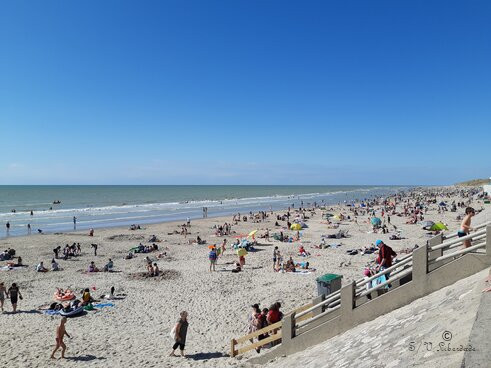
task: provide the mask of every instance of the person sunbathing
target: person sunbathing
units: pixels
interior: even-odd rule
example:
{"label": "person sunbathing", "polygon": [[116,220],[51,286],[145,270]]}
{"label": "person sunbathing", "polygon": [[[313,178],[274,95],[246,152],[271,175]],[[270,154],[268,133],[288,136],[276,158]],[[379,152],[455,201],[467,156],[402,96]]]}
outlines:
{"label": "person sunbathing", "polygon": [[113,271],[113,267],[114,265],[112,259],[109,259],[108,263],[104,266],[104,271],[107,272],[111,272]]}
{"label": "person sunbathing", "polygon": [[92,261],[89,266],[88,268],[88,272],[99,272],[99,270],[95,265],[94,261]]}
{"label": "person sunbathing", "polygon": [[82,304],[80,305],[84,306],[89,304],[93,302],[95,300],[91,297],[90,292],[90,291],[87,287],[83,292],[82,297]]}
{"label": "person sunbathing", "polygon": [[148,263],[150,264],[147,264],[147,268],[148,274],[150,277],[154,276],[154,269],[152,265],[152,263]]}
{"label": "person sunbathing", "polygon": [[299,251],[298,255],[299,254],[301,256],[305,257],[310,255],[310,253],[309,253],[305,250],[303,246],[300,246]]}
{"label": "person sunbathing", "polygon": [[38,272],[48,272],[48,269],[44,267],[44,265],[42,261],[37,265],[36,270]]}
{"label": "person sunbathing", "polygon": [[291,256],[287,261],[285,267],[285,271],[288,272],[295,272],[295,265],[293,260]]}
{"label": "person sunbathing", "polygon": [[154,263],[153,272],[153,276],[159,276],[160,272],[159,268],[157,264],[158,263]]}
{"label": "person sunbathing", "polygon": [[302,269],[309,269],[309,262],[298,262],[294,265]]}
{"label": "person sunbathing", "polygon": [[54,271],[58,271],[60,270],[59,265],[55,260],[56,259],[52,259],[51,264],[51,270]]}

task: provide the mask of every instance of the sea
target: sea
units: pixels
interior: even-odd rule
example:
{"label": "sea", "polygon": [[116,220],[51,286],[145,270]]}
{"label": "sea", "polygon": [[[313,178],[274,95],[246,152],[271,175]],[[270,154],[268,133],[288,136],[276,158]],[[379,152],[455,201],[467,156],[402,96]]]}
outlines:
{"label": "sea", "polygon": [[[184,221],[203,217],[203,208],[207,207],[207,217],[215,217],[243,213],[286,209],[288,207],[312,206],[315,202],[319,204],[328,204],[349,203],[379,196],[385,196],[409,189],[407,186],[365,186],[343,185],[308,186],[220,185],[78,185],[13,186],[0,186],[0,225],[0,237],[26,235],[29,223],[33,234],[40,231],[46,233],[74,231],[73,217],[76,217],[76,229],[80,230],[122,226],[137,224],[141,225],[172,221]],[[6,223],[11,224],[7,235]]]}

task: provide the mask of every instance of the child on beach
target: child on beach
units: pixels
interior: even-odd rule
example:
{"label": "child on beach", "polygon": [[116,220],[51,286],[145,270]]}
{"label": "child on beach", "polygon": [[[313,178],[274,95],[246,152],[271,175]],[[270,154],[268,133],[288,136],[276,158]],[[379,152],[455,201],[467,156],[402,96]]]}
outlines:
{"label": "child on beach", "polygon": [[56,332],[56,338],[55,336],[56,345],[50,357],[52,359],[56,358],[53,356],[60,347],[62,348],[61,357],[63,360],[65,357],[66,346],[63,340],[65,335],[71,338],[71,336],[66,332],[65,325],[67,319],[68,318],[64,317],[61,320],[60,325],[57,327]]}
{"label": "child on beach", "polygon": [[208,256],[210,263],[210,272],[215,271],[216,262],[217,258],[216,248],[214,246],[209,253],[209,256]]}
{"label": "child on beach", "polygon": [[179,347],[182,357],[185,357],[184,352],[185,345],[188,326],[187,315],[188,315],[186,311],[180,312],[180,319],[178,320],[174,330],[175,330],[174,335],[175,344],[173,346],[170,356],[175,356],[175,350]]}
{"label": "child on beach", "polygon": [[[475,214],[475,210],[471,207],[467,207],[465,211],[465,216],[463,220],[462,221],[460,230],[457,233],[458,237],[462,237],[467,235],[473,230],[471,227],[471,219]],[[464,241],[464,248],[467,248],[471,246],[471,240],[469,239]]]}

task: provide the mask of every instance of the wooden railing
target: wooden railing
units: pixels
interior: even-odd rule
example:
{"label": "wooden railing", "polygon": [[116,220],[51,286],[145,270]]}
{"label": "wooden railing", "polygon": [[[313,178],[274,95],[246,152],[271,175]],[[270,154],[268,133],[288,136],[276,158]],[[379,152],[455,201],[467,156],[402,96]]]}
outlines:
{"label": "wooden railing", "polygon": [[[281,321],[272,324],[267,326],[259,330],[253,332],[247,335],[231,340],[231,350],[230,354],[232,357],[243,354],[254,349],[260,348],[271,343],[274,343],[281,340],[282,333],[281,329],[282,325]],[[312,303],[311,303],[298,308],[293,312],[300,313],[306,310],[312,306]],[[265,334],[271,335],[254,343],[253,339]],[[299,320],[303,321],[303,320],[311,318],[312,312],[303,315]],[[237,346],[247,342],[251,342],[251,344],[241,348],[237,348]]]}

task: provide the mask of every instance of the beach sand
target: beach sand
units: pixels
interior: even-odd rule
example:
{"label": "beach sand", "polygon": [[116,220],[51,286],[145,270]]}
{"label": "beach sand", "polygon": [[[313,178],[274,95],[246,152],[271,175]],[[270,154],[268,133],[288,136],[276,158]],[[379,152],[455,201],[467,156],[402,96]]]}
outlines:
{"label": "beach sand", "polygon": [[[74,366],[79,364],[102,367],[127,365],[153,367],[214,367],[249,366],[245,359],[257,353],[249,352],[240,360],[228,357],[231,339],[245,335],[251,304],[258,303],[264,308],[277,301],[281,302],[284,314],[309,302],[317,294],[315,278],[328,272],[343,275],[343,283],[362,277],[363,267],[377,255],[348,255],[345,250],[369,246],[379,238],[387,242],[395,251],[416,245],[423,246],[429,237],[419,225],[406,225],[406,217],[390,216],[392,222],[406,239],[389,242],[389,234],[372,234],[367,216],[358,216],[358,223],[343,220],[339,229],[349,230],[350,237],[345,239],[328,239],[327,244],[342,243],[340,248],[316,249],[322,234],[333,234],[338,231],[328,229],[320,209],[307,222],[309,228],[304,230],[300,241],[291,243],[258,239],[257,251],[247,254],[245,270],[239,273],[226,272],[238,258],[230,246],[236,234],[247,234],[257,228],[260,235],[268,227],[272,235],[275,231],[276,215],[270,215],[265,223],[240,222],[231,229],[236,233],[228,237],[228,249],[218,261],[217,272],[209,273],[208,244],[220,244],[223,238],[214,236],[213,226],[231,221],[231,217],[192,220],[191,235],[166,235],[178,228],[179,223],[166,223],[144,226],[144,229],[132,231],[126,228],[97,229],[93,238],[85,232],[23,236],[0,240],[0,249],[13,248],[29,267],[20,270],[0,271],[0,281],[4,281],[7,287],[13,282],[17,282],[24,297],[19,303],[19,314],[0,314],[1,345],[0,363],[14,367]],[[55,287],[69,288],[79,293],[84,288],[90,288],[94,298],[108,293],[113,285],[117,294],[126,294],[122,299],[111,301],[115,304],[68,320],[66,328],[72,339],[66,339],[68,361],[51,363],[49,357],[54,345],[54,333],[61,317],[42,314],[38,307],[52,303]],[[136,258],[129,260],[123,259],[129,249],[141,242],[146,245],[152,233],[163,241],[158,243],[160,251],[147,254],[167,273],[161,278],[141,278],[136,275],[145,271],[145,254],[138,254]],[[168,335],[183,309],[189,312],[189,327],[186,348],[187,359],[168,357],[173,341]],[[55,246],[81,242],[82,255],[66,261],[59,260],[62,272],[35,273],[35,265],[41,261],[49,268]],[[307,261],[317,270],[309,274],[283,273],[272,272],[272,255],[274,246],[278,246],[286,260],[291,254],[295,261]],[[454,218],[464,211],[438,213],[436,204],[431,206],[424,220],[442,221],[448,224],[450,233],[457,231],[460,222]],[[87,274],[83,272],[93,260],[100,269],[109,258],[113,258],[115,272]],[[312,255],[306,258],[296,256],[300,244]],[[195,239],[197,235],[206,240],[206,245],[189,244],[189,239]],[[472,219],[475,225],[488,220],[481,214]],[[345,206],[327,211],[333,213],[348,213]],[[156,260],[156,254],[162,251],[167,252],[168,258]],[[97,257],[93,255],[91,243],[99,244]],[[476,209],[482,208],[482,201],[474,200],[472,204]],[[11,312],[10,302],[6,300],[5,311]],[[284,230],[285,234],[294,235],[293,231]]]}

